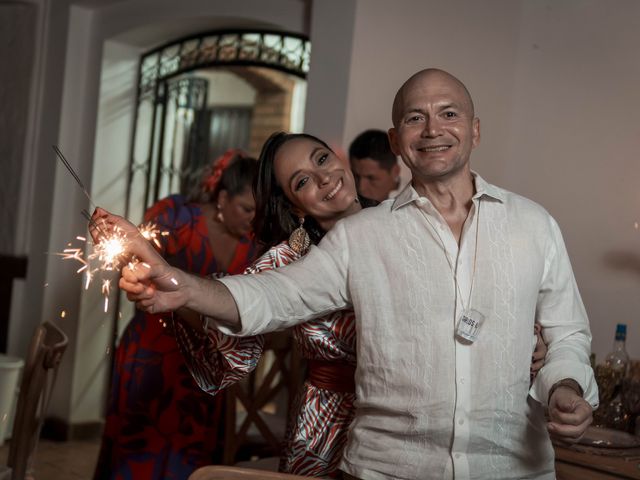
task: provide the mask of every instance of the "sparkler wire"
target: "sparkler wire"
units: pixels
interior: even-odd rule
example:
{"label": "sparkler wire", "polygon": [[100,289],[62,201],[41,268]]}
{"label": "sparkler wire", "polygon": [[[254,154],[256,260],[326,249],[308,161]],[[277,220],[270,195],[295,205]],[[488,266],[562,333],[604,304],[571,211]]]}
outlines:
{"label": "sparkler wire", "polygon": [[60,150],[56,145],[53,145],[53,149],[56,154],[63,164],[67,169],[76,181],[89,201],[91,206],[95,208],[95,205],[88,192],[77,173],[76,173]]}

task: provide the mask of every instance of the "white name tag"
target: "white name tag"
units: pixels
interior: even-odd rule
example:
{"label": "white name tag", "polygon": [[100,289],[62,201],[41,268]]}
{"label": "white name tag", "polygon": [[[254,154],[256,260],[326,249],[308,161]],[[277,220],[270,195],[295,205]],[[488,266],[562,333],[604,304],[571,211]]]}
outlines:
{"label": "white name tag", "polygon": [[463,311],[456,328],[456,336],[468,342],[474,343],[477,340],[480,328],[484,320],[484,315],[476,310],[468,309]]}

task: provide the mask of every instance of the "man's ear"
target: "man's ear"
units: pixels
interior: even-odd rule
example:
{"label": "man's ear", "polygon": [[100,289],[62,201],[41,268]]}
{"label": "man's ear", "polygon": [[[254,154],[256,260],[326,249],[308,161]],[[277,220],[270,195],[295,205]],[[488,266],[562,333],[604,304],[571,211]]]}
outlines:
{"label": "man's ear", "polygon": [[473,148],[477,147],[479,145],[481,136],[480,133],[480,120],[478,117],[474,117],[473,121],[472,122],[472,144]]}

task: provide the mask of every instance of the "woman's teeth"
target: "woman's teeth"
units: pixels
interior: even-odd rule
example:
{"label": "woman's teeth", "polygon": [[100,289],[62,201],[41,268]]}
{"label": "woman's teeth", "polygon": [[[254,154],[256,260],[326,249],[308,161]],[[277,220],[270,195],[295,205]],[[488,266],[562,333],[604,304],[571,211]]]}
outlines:
{"label": "woman's teeth", "polygon": [[339,179],[337,184],[335,188],[324,197],[323,201],[327,201],[332,199],[342,187],[343,183],[342,179]]}

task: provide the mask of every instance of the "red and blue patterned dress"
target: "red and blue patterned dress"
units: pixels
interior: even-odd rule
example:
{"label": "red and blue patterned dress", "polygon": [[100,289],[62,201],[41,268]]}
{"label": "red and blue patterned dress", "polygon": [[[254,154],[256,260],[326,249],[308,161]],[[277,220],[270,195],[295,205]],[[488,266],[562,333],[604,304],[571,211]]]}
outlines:
{"label": "red and blue patterned dress", "polygon": [[[202,391],[191,376],[176,342],[169,316],[146,314],[138,311],[125,330],[116,352],[113,376],[108,402],[105,429],[99,458],[94,476],[94,480],[185,480],[198,467],[214,463],[219,454],[223,411],[222,397],[213,398]],[[162,200],[152,206],[145,214],[145,221],[155,223],[168,234],[160,237],[161,253],[174,266],[201,275],[240,274],[259,254],[256,245],[251,238],[240,238],[230,267],[224,272],[220,272],[209,238],[206,220],[198,204],[187,203],[183,196],[175,195]]]}
{"label": "red and blue patterned dress", "polygon": [[[293,406],[285,442],[285,450],[280,463],[280,470],[289,473],[317,477],[338,475],[337,469],[346,443],[348,430],[354,416],[354,377],[356,361],[355,349],[356,345],[355,318],[353,311],[345,310],[294,327],[294,335],[303,357],[308,360],[309,374]],[[234,383],[255,368],[262,353],[263,340],[262,336],[238,338],[226,336],[212,329],[204,335],[176,321],[176,336],[192,374],[203,390],[213,394]],[[256,273],[281,267],[298,260],[301,256],[284,242],[268,250],[246,273]]]}

